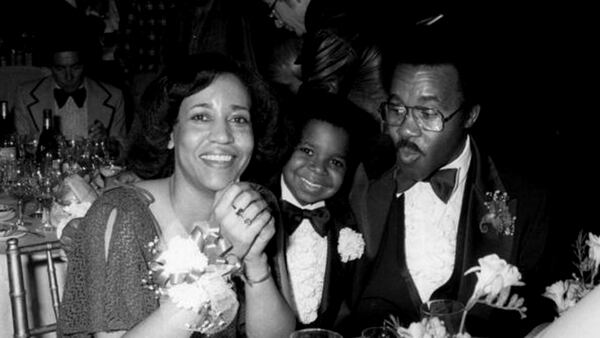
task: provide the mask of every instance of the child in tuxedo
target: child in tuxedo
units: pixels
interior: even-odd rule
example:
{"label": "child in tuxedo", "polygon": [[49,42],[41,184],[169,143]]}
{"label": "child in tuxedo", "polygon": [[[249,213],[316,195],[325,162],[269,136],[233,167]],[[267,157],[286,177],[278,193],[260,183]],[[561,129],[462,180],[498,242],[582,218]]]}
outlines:
{"label": "child in tuxedo", "polygon": [[283,294],[295,311],[299,327],[312,327],[331,328],[349,286],[349,274],[352,262],[361,255],[364,246],[361,235],[355,231],[355,222],[349,207],[345,182],[351,179],[351,173],[356,166],[360,145],[356,140],[362,120],[369,118],[367,114],[342,97],[325,93],[310,93],[301,97],[294,112],[289,135],[292,145],[280,175],[269,185],[278,198],[282,217],[278,225],[277,248],[279,255],[275,267]]}

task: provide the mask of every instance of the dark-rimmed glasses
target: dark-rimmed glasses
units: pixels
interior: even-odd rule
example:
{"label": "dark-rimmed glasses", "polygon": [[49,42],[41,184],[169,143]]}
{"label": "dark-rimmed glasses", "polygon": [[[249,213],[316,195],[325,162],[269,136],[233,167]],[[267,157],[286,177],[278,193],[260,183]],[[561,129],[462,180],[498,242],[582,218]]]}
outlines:
{"label": "dark-rimmed glasses", "polygon": [[462,104],[453,112],[449,116],[445,117],[438,109],[419,106],[407,106],[400,104],[395,104],[387,102],[383,102],[380,107],[380,112],[383,114],[386,124],[393,127],[398,127],[402,125],[406,119],[407,114],[410,112],[415,120],[422,129],[435,132],[441,132],[444,128],[444,124],[454,117],[465,106]]}

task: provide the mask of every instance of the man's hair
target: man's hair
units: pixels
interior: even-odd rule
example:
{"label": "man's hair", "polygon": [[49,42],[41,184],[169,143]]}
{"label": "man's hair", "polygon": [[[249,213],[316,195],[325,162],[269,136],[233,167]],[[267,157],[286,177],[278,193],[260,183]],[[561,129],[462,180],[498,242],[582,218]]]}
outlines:
{"label": "man's hair", "polygon": [[460,90],[467,105],[479,103],[480,97],[481,84],[476,77],[478,60],[473,58],[476,50],[465,32],[458,26],[442,18],[439,22],[429,25],[422,24],[410,27],[395,38],[389,39],[382,47],[382,79],[386,89],[390,87],[395,68],[400,64],[433,66],[450,65],[455,67],[459,74]]}

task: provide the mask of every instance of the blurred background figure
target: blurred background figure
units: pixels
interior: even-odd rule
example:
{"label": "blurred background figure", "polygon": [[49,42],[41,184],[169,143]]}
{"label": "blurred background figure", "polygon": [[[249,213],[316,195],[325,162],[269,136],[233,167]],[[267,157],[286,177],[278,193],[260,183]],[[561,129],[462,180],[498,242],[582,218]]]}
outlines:
{"label": "blurred background figure", "polygon": [[23,83],[17,89],[15,100],[15,124],[18,134],[39,136],[42,129],[43,109],[51,109],[58,120],[58,130],[68,139],[88,138],[92,140],[100,141],[110,137],[118,141],[125,150],[126,129],[123,96],[121,90],[109,84],[94,80],[86,75],[85,70],[86,55],[78,39],[66,35],[59,36],[54,40],[55,44],[50,47],[49,60],[50,76]]}

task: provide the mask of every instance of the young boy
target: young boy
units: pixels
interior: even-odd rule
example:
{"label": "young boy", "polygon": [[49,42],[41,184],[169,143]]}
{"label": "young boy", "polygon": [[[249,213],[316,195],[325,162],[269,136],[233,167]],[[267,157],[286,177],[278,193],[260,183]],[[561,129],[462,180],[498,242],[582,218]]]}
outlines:
{"label": "young boy", "polygon": [[356,166],[360,145],[355,141],[362,118],[368,118],[367,114],[345,99],[332,94],[312,93],[301,98],[294,112],[294,120],[289,133],[293,147],[290,151],[281,173],[270,187],[278,197],[282,218],[278,225],[277,250],[280,254],[276,260],[275,267],[284,295],[296,314],[299,327],[332,328],[341,304],[348,290],[350,264],[361,255],[364,247],[362,236],[353,230],[356,226],[347,201],[347,190],[343,188],[345,181]]}

